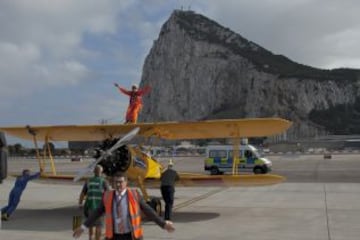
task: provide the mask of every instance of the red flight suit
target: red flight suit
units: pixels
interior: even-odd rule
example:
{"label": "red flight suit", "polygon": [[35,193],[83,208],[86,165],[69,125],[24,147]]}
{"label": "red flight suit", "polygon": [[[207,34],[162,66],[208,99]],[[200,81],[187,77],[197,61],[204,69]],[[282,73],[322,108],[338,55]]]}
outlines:
{"label": "red flight suit", "polygon": [[130,97],[129,104],[126,114],[126,123],[135,123],[137,122],[138,114],[142,107],[142,96],[146,94],[150,91],[151,87],[147,86],[146,87],[142,89],[134,90],[129,91],[123,88],[119,87],[118,88],[122,93],[129,96]]}

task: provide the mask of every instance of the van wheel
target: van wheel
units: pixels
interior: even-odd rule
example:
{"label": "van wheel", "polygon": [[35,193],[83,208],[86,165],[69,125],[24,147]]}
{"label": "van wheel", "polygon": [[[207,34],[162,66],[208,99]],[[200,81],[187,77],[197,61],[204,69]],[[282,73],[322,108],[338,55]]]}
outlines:
{"label": "van wheel", "polygon": [[220,173],[218,168],[213,166],[212,168],[211,166],[210,173],[212,175],[219,175],[219,173]]}
{"label": "van wheel", "polygon": [[258,166],[253,169],[254,174],[260,174],[264,173],[263,169],[261,169],[263,168]]}

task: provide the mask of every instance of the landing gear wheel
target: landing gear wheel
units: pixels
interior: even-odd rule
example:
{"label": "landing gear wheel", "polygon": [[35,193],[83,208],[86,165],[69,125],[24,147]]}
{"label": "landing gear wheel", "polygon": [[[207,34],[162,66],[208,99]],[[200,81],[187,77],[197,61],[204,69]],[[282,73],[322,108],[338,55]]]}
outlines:
{"label": "landing gear wheel", "polygon": [[1,181],[7,177],[7,163],[8,153],[6,149],[5,149],[7,145],[5,135],[3,132],[0,132],[0,183],[3,182]]}
{"label": "landing gear wheel", "polygon": [[3,150],[0,150],[0,182],[1,184],[2,180],[6,178],[7,176],[7,159],[8,155],[7,151]]}
{"label": "landing gear wheel", "polygon": [[150,201],[148,203],[155,211],[160,217],[162,212],[161,202],[160,198],[154,197],[152,197]]}
{"label": "landing gear wheel", "polygon": [[0,132],[0,149],[7,146],[5,135],[3,132]]}

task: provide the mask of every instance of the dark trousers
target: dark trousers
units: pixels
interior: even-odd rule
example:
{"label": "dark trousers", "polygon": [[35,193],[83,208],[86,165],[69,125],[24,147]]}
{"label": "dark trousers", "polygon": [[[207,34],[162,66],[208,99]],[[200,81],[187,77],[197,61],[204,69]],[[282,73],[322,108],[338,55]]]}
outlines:
{"label": "dark trousers", "polygon": [[167,220],[171,220],[172,211],[174,200],[174,194],[175,190],[173,186],[161,186],[161,192],[163,199],[165,203],[165,215],[164,219]]}
{"label": "dark trousers", "polygon": [[22,192],[23,191],[12,190],[10,193],[8,201],[8,205],[2,208],[1,211],[2,214],[6,214],[5,213],[10,216],[15,210],[17,207],[20,201],[21,196]]}
{"label": "dark trousers", "polygon": [[132,235],[131,233],[126,233],[128,234],[114,234],[113,238],[110,240],[133,240]]}

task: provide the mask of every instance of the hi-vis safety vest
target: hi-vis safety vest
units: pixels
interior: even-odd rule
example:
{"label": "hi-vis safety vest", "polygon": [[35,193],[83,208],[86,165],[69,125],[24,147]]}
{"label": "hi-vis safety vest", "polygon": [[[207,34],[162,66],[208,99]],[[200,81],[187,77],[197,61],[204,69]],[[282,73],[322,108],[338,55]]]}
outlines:
{"label": "hi-vis safety vest", "polygon": [[[138,201],[139,199],[138,192],[135,190],[128,189],[127,188],[130,221],[132,229],[132,234],[135,239],[141,239],[143,235],[143,230],[141,226],[141,214],[139,205]],[[104,194],[103,201],[105,208],[105,220],[106,228],[105,232],[106,238],[113,239],[113,228],[114,220],[112,214],[113,199],[115,194],[114,190],[111,191],[106,191]]]}
{"label": "hi-vis safety vest", "polygon": [[87,192],[87,196],[85,204],[85,207],[88,209],[93,210],[97,208],[101,202],[104,190],[104,179],[101,177],[94,177],[90,178],[88,183],[87,184],[88,191]]}

